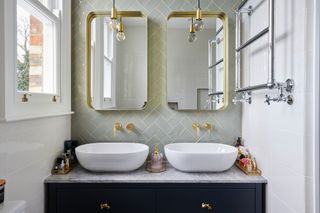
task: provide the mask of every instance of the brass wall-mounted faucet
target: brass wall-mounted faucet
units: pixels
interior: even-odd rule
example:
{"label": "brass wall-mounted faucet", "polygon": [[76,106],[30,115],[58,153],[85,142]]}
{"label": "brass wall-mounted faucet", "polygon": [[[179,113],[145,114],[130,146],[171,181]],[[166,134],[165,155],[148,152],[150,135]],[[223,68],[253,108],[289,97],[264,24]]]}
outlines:
{"label": "brass wall-mounted faucet", "polygon": [[199,131],[200,129],[200,125],[198,123],[194,122],[192,124],[192,128],[195,130]]}
{"label": "brass wall-mounted faucet", "polygon": [[207,129],[207,130],[209,133],[210,134],[213,128],[213,125],[207,122],[203,124],[203,128]]}
{"label": "brass wall-mounted faucet", "polygon": [[198,143],[200,139],[200,125],[198,123],[194,122],[192,123],[192,127],[195,131],[196,129],[196,142]]}
{"label": "brass wall-mounted faucet", "polygon": [[122,124],[120,122],[116,122],[115,124],[114,122],[113,132],[114,136],[116,136],[116,132],[119,131],[123,130],[122,129]]}
{"label": "brass wall-mounted faucet", "polygon": [[129,131],[127,132],[131,132],[134,131],[135,127],[133,123],[131,122],[130,122],[126,124],[126,129]]}
{"label": "brass wall-mounted faucet", "polygon": [[213,126],[213,125],[207,122],[203,124],[203,128],[207,129],[208,130],[212,130]]}

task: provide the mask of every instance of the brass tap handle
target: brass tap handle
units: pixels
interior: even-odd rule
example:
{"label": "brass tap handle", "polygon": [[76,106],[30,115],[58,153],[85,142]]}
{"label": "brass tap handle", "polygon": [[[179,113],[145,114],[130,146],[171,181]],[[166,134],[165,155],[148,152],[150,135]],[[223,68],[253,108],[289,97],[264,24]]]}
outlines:
{"label": "brass tap handle", "polygon": [[212,211],[213,209],[213,205],[212,205],[208,203],[203,202],[201,206],[203,209],[207,209],[208,211]]}
{"label": "brass tap handle", "polygon": [[101,211],[102,210],[107,209],[107,210],[112,208],[111,207],[106,201],[105,203],[101,203],[100,206]]}
{"label": "brass tap handle", "polygon": [[126,125],[126,129],[130,131],[133,131],[135,127],[133,123],[129,122],[131,123],[127,123]]}
{"label": "brass tap handle", "polygon": [[213,128],[212,124],[211,124],[207,122],[202,126],[206,129],[209,130],[211,130]]}
{"label": "brass tap handle", "polygon": [[114,130],[121,130],[122,128],[122,126],[120,122],[116,122],[114,125]]}

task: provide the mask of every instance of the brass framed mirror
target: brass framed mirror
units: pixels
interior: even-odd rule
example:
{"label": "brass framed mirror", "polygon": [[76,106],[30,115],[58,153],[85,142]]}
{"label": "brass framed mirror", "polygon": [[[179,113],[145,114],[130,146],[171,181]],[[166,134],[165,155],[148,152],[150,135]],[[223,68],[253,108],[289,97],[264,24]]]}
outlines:
{"label": "brass framed mirror", "polygon": [[111,26],[110,21],[111,11],[95,11],[89,13],[87,17],[86,40],[86,60],[87,102],[88,106],[96,110],[141,110],[145,108],[148,100],[147,54],[148,42],[148,37],[147,33],[148,23],[147,18],[141,11],[117,11],[119,23],[115,29]]}
{"label": "brass framed mirror", "polygon": [[174,11],[167,17],[167,102],[170,108],[174,110],[190,110],[207,111],[222,110],[226,108],[228,104],[228,71],[228,19],[224,12],[214,12],[202,11],[203,29],[196,29],[195,23],[199,15],[196,11]]}

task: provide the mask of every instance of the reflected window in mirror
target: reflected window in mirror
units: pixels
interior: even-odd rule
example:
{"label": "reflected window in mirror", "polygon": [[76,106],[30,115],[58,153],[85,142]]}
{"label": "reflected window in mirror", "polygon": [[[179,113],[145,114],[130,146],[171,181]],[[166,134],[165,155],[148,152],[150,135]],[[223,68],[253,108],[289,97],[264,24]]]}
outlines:
{"label": "reflected window in mirror", "polygon": [[[89,22],[90,28],[90,69],[89,71],[91,80],[90,85],[90,96],[88,104],[97,110],[136,110],[143,109],[147,102],[147,19],[141,15],[132,17],[124,16],[121,19],[116,30],[111,28],[109,24],[110,19],[108,15],[97,15]],[[124,33],[125,37],[122,36]]]}

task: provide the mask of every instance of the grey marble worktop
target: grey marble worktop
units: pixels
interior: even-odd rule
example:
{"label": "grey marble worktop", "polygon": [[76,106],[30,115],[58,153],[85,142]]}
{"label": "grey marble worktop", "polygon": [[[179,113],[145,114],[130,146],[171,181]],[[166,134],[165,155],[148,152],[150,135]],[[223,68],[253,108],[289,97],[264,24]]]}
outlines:
{"label": "grey marble worktop", "polygon": [[267,181],[264,177],[258,176],[248,176],[238,169],[239,168],[233,167],[226,171],[218,173],[187,173],[179,171],[170,166],[169,166],[165,172],[159,173],[150,173],[146,171],[144,167],[142,167],[136,171],[121,173],[96,173],[90,172],[84,169],[80,166],[76,166],[69,174],[65,175],[52,175],[45,179],[45,183],[267,183]]}

